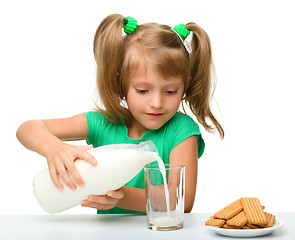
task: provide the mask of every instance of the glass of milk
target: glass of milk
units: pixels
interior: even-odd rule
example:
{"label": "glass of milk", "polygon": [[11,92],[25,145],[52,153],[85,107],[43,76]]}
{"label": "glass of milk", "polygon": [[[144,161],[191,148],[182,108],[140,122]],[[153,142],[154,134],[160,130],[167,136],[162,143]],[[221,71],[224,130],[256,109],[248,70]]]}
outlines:
{"label": "glass of milk", "polygon": [[182,229],[184,221],[184,198],[185,176],[185,166],[174,164],[165,164],[160,160],[158,160],[158,164],[149,164],[144,167],[145,177],[146,199],[147,224],[149,229],[163,231]]}

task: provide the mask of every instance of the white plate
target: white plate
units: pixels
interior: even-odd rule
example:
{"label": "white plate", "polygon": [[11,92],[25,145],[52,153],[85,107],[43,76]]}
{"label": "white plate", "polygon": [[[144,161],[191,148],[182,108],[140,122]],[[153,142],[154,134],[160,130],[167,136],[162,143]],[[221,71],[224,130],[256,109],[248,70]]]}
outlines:
{"label": "white plate", "polygon": [[228,229],[210,226],[205,226],[208,228],[211,230],[212,230],[218,234],[225,236],[234,237],[255,237],[262,236],[270,234],[276,230],[280,228],[284,225],[282,221],[278,219],[275,219],[275,221],[273,227],[268,228],[254,229]]}

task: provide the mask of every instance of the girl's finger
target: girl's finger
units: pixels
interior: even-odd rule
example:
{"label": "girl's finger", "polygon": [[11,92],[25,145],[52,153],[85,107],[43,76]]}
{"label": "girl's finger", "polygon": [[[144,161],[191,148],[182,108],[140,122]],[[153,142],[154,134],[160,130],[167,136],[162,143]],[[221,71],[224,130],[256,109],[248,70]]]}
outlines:
{"label": "girl's finger", "polygon": [[71,189],[76,191],[77,187],[74,183],[70,178],[68,174],[67,170],[66,170],[64,165],[59,165],[58,167],[57,165],[57,170],[58,174],[66,185]]}
{"label": "girl's finger", "polygon": [[124,197],[124,192],[120,189],[116,190],[112,190],[107,192],[107,196],[112,197],[110,198],[121,199]]}
{"label": "girl's finger", "polygon": [[93,165],[96,165],[97,164],[97,160],[89,153],[85,151],[82,151],[78,153],[77,156],[77,157],[86,161]]}
{"label": "girl's finger", "polygon": [[101,204],[106,205],[113,205],[118,203],[118,199],[112,198],[107,196],[93,195],[89,195],[87,201],[88,199],[88,202]]}
{"label": "girl's finger", "polygon": [[87,151],[94,148],[92,147],[94,146],[78,146],[78,148],[82,150]]}
{"label": "girl's finger", "polygon": [[68,171],[71,175],[73,179],[80,187],[84,187],[85,185],[85,183],[83,179],[77,169],[74,163],[72,162],[67,164],[66,163],[66,167]]}
{"label": "girl's finger", "polygon": [[60,182],[58,178],[57,172],[55,166],[54,168],[53,166],[49,168],[50,175],[53,182],[58,189],[63,190],[63,186]]}
{"label": "girl's finger", "polygon": [[89,202],[88,200],[84,200],[81,205],[81,206],[86,207],[87,207],[103,210],[107,210],[112,208],[115,207],[113,204],[103,204],[95,202]]}

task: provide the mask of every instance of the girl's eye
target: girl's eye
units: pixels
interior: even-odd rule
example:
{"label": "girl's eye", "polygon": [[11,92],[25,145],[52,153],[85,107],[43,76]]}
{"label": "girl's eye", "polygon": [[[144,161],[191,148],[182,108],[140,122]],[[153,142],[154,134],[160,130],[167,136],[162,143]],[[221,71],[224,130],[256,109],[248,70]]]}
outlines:
{"label": "girl's eye", "polygon": [[171,95],[175,94],[177,91],[176,90],[172,91],[173,90],[168,90],[164,92],[167,93],[165,94]]}
{"label": "girl's eye", "polygon": [[149,91],[145,89],[136,89],[136,92],[142,94],[146,93]]}

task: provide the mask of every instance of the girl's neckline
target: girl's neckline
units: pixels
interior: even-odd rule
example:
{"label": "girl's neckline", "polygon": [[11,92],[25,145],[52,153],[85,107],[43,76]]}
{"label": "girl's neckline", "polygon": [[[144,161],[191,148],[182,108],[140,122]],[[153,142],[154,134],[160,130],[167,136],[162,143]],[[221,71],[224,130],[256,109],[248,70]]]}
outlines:
{"label": "girl's neckline", "polygon": [[129,130],[127,126],[125,125],[127,124],[122,124],[124,125],[125,135],[128,139],[137,142],[135,141],[140,141],[145,138],[149,135],[151,131],[155,131],[153,130],[148,129],[147,131],[143,133],[141,137],[136,139],[134,138],[132,138],[128,136]]}

